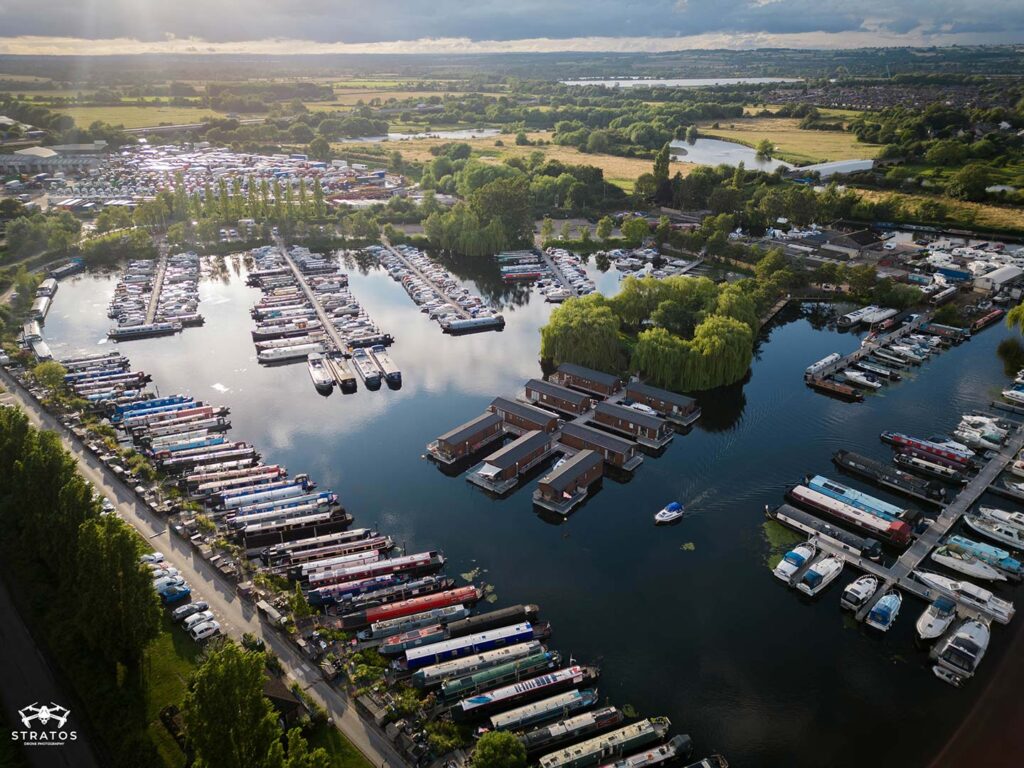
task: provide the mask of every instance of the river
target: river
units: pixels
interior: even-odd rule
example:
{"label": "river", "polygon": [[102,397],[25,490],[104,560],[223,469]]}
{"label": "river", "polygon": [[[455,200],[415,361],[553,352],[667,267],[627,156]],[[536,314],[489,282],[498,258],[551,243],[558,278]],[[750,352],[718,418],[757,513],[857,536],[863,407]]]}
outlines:
{"label": "river", "polygon": [[[856,406],[814,394],[802,384],[802,369],[828,353],[856,348],[858,337],[829,330],[811,307],[787,309],[761,339],[747,382],[702,396],[704,416],[690,434],[677,436],[661,457],[648,457],[628,483],[605,479],[601,488],[562,525],[548,523],[531,510],[531,484],[495,501],[460,477],[448,477],[422,455],[427,441],[478,414],[498,394],[514,394],[526,378],[539,375],[538,331],[552,308],[523,285],[506,290],[488,264],[470,285],[503,303],[505,331],[451,338],[419,312],[400,286],[379,269],[348,266],[352,292],[382,328],[398,337],[391,353],[404,372],[402,389],[318,396],[303,365],[269,368],[256,365],[248,309],[260,293],[246,286],[240,257],[200,287],[206,325],[173,337],[121,344],[136,369],[150,371],[162,394],[185,391],[232,408],[233,435],[257,444],[267,460],[309,473],[324,487],[334,487],[359,524],[378,525],[412,550],[444,549],[453,576],[482,567],[482,578],[495,586],[500,605],[535,601],[554,628],[553,646],[579,660],[602,664],[601,697],[648,715],[669,714],[676,732],[691,733],[700,752],[722,751],[735,766],[841,767],[874,764],[921,766],[943,744],[992,675],[1008,643],[1007,630],[999,626],[978,678],[959,691],[935,680],[914,640],[914,622],[924,605],[909,597],[893,631],[883,638],[866,632],[839,609],[839,592],[856,575],[848,571],[813,603],[770,576],[763,509],[781,502],[785,487],[810,471],[836,475],[829,458],[838,447],[852,448],[881,458],[888,454],[877,433],[888,428],[919,434],[952,430],[960,412],[985,405],[1006,381],[994,348],[1008,332],[1000,325],[925,365],[911,378]],[[45,326],[46,338],[57,357],[78,349],[95,349],[110,322],[104,315],[116,276],[87,274],[63,281]],[[654,528],[651,515],[675,498],[695,513],[672,528]],[[602,290],[613,290],[618,280],[613,273],[597,276]]]}

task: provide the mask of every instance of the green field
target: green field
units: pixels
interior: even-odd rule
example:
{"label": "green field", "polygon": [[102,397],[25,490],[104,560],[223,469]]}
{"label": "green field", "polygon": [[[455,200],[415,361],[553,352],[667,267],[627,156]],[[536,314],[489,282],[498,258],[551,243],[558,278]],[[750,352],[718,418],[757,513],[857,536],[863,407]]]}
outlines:
{"label": "green field", "polygon": [[216,111],[206,108],[173,107],[167,106],[138,106],[121,105],[117,106],[87,107],[60,107],[56,110],[71,116],[80,127],[87,127],[97,120],[114,125],[121,125],[126,128],[140,128],[157,126],[163,124],[184,124],[201,122],[205,119],[226,117],[226,113]]}
{"label": "green field", "polygon": [[713,128],[711,123],[699,126],[701,135],[729,140],[753,147],[765,138],[775,146],[775,158],[800,165],[832,161],[854,159],[873,159],[881,150],[882,146],[862,143],[851,133],[843,131],[827,131],[803,130],[798,127],[799,120],[792,118],[743,118],[728,123],[721,121],[718,128]]}

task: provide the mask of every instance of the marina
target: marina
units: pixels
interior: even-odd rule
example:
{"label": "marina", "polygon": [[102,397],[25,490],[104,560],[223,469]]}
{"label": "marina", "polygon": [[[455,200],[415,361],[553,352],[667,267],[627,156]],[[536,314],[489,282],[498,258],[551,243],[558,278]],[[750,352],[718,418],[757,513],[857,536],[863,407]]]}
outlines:
{"label": "marina", "polygon": [[[666,484],[661,472],[643,472],[644,483],[608,483],[587,501],[587,515],[570,517],[572,529],[548,528],[544,521],[493,502],[495,514],[480,514],[491,505],[467,483],[463,491],[419,459],[425,439],[467,418],[465,400],[447,404],[414,381],[405,386],[394,403],[418,403],[417,430],[403,427],[409,410],[397,410],[388,444],[377,447],[359,415],[374,411],[373,398],[352,398],[353,417],[334,423],[329,401],[301,396],[311,386],[307,377],[271,367],[231,378],[223,368],[244,368],[253,351],[217,346],[218,365],[202,357],[188,374],[163,357],[154,340],[132,348],[133,369],[145,369],[161,382],[161,391],[181,391],[191,383],[209,401],[208,383],[221,382],[232,391],[217,397],[254,445],[277,446],[267,455],[277,463],[314,472],[323,486],[343,488],[346,503],[362,524],[358,509],[396,509],[387,484],[346,484],[348,473],[374,478],[383,464],[408,476],[423,498],[401,495],[400,513],[381,521],[400,540],[416,541],[420,549],[443,543],[452,572],[471,571],[474,558],[486,563],[503,601],[535,599],[557,623],[558,646],[584,658],[603,656],[603,686],[624,687],[619,702],[644,702],[643,712],[665,712],[709,745],[737,744],[735,760],[774,765],[782,756],[760,737],[747,740],[728,720],[729,705],[712,696],[699,712],[685,701],[709,692],[706,684],[688,678],[677,652],[664,653],[664,636],[626,639],[611,630],[607,617],[562,595],[569,568],[595,589],[644,613],[660,610],[649,589],[667,579],[693,579],[712,566],[723,582],[743,594],[746,609],[704,654],[717,663],[734,663],[759,687],[775,690],[771,708],[754,707],[768,727],[775,728],[807,706],[835,700],[836,658],[858,672],[880,695],[867,704],[840,695],[854,722],[876,723],[881,738],[918,727],[920,736],[900,743],[898,753],[911,756],[930,751],[950,722],[961,716],[971,699],[931,702],[935,681],[915,664],[887,663],[888,650],[829,620],[807,622],[808,611],[835,611],[829,592],[813,606],[794,599],[794,592],[760,587],[764,544],[757,535],[717,546],[724,527],[738,521],[757,530],[762,503],[778,500],[778,490],[764,492],[781,478],[797,478],[812,469],[829,475],[829,452],[844,446],[878,458],[889,449],[877,442],[879,430],[897,427],[911,434],[928,435],[936,426],[936,412],[926,404],[940,398],[961,412],[987,404],[969,395],[989,391],[999,362],[984,360],[1000,337],[983,337],[969,348],[971,367],[949,356],[937,360],[934,374],[871,405],[861,421],[828,427],[844,407],[807,391],[780,405],[773,393],[784,390],[811,353],[821,357],[835,346],[836,334],[814,330],[788,309],[781,314],[744,390],[745,404],[699,398],[703,415],[693,431],[652,464],[680,479]],[[540,371],[516,365],[496,380],[492,371],[475,368],[468,362],[483,352],[476,338],[447,345],[444,352],[465,363],[442,381],[485,409],[497,391],[510,392]],[[246,329],[249,294],[230,285],[206,289],[207,327]],[[371,312],[384,318],[403,311],[410,321],[418,316],[399,286],[372,273],[353,277]],[[828,442],[794,447],[790,457],[763,450],[797,420],[825,426]],[[406,367],[428,370],[437,334],[407,332],[394,351]],[[837,731],[816,719],[823,731],[809,736],[812,748],[838,765],[854,765],[869,752],[854,744],[835,753]],[[700,511],[675,529],[655,529],[648,516],[673,497]],[[910,633],[917,613],[906,606],[883,644],[895,653],[913,654]],[[668,692],[641,675],[636,658],[638,647],[683,682]],[[758,633],[775,662],[769,670],[745,656],[735,632]],[[270,408],[280,408],[299,429],[282,445],[263,422]],[[503,339],[532,338],[534,299],[506,329]],[[1006,643],[993,642],[970,688],[976,691],[997,667]],[[702,611],[712,607],[702,595],[678,593],[668,600],[673,610]],[[538,561],[536,573],[521,573],[522,546],[536,546],[557,558]],[[66,343],[68,322],[55,315],[47,337],[58,356]],[[829,649],[817,660],[796,652],[810,632]],[[793,696],[786,689],[796,663],[815,681]],[[600,567],[589,565],[575,554],[586,547],[601,553]],[[650,552],[649,564],[636,574],[631,567],[638,551]],[[208,329],[197,329],[188,345],[208,344]],[[440,509],[450,522],[443,537],[435,533]],[[84,326],[80,343],[94,343],[93,327]],[[715,688],[732,689],[728,677],[713,676]],[[249,386],[237,392],[254,375],[267,394]],[[819,761],[790,755],[794,764],[811,766]],[[686,638],[678,640],[680,652],[697,651]],[[683,631],[684,623],[669,618],[670,632]],[[679,552],[681,542],[694,541],[695,551]],[[321,466],[320,454],[331,456],[331,466]],[[218,303],[213,297],[231,297],[234,303]],[[74,296],[79,286],[60,287]],[[608,628],[595,638],[592,627]]]}

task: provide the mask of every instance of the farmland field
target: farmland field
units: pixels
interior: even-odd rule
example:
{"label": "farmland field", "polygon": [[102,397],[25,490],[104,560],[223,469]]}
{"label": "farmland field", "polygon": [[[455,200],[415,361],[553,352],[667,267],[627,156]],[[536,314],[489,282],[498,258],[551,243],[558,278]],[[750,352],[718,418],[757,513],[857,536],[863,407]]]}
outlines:
{"label": "farmland field", "polygon": [[121,105],[116,106],[82,107],[63,107],[57,108],[60,112],[71,116],[80,127],[87,127],[96,120],[104,121],[112,125],[121,125],[126,128],[138,128],[156,126],[163,124],[180,124],[200,122],[207,118],[225,117],[225,113],[205,108],[174,107],[168,106],[131,106]]}
{"label": "farmland field", "polygon": [[699,126],[702,135],[730,140],[754,147],[763,139],[767,139],[776,146],[776,159],[799,164],[809,164],[830,161],[875,158],[882,146],[858,142],[854,135],[848,132],[803,130],[798,127],[799,120],[792,118],[748,118],[729,123],[721,120],[719,128],[712,128],[710,123]]}

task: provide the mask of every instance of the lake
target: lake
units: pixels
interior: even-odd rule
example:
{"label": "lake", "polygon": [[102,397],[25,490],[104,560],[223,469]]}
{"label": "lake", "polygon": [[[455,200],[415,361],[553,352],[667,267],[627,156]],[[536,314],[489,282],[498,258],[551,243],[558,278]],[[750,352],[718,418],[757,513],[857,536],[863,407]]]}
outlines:
{"label": "lake", "polygon": [[724,78],[622,78],[565,80],[560,82],[565,85],[576,86],[597,85],[609,87],[705,87],[747,84],[761,84],[801,82],[796,78],[747,77],[733,78]]}
{"label": "lake", "polygon": [[758,158],[755,150],[745,145],[724,140],[698,137],[693,144],[682,140],[672,141],[670,145],[674,153],[672,159],[683,162],[714,166],[722,164],[736,166],[742,162],[746,168],[772,172],[778,167],[789,168],[788,164],[774,159],[766,159]]}
{"label": "lake", "polygon": [[[1008,630],[999,626],[978,678],[958,691],[936,680],[915,641],[914,622],[925,606],[908,596],[895,628],[885,637],[867,633],[839,609],[839,592],[856,575],[848,570],[812,603],[771,576],[763,507],[781,503],[785,487],[810,472],[837,475],[829,460],[833,450],[846,447],[884,459],[890,451],[877,440],[880,429],[895,429],[921,435],[952,430],[961,412],[985,405],[1006,381],[994,349],[1007,332],[1001,324],[926,364],[909,379],[856,406],[810,392],[801,380],[804,367],[829,353],[855,349],[859,337],[830,330],[813,306],[788,308],[761,339],[747,382],[701,396],[704,417],[688,435],[678,435],[660,458],[649,456],[628,483],[610,479],[563,524],[550,524],[531,509],[533,481],[502,500],[493,500],[460,477],[448,477],[423,456],[426,442],[483,411],[494,395],[515,393],[527,378],[540,375],[538,330],[552,310],[529,287],[501,285],[493,265],[454,267],[480,292],[500,303],[507,322],[504,332],[452,338],[418,310],[400,286],[379,269],[348,266],[352,292],[382,328],[398,337],[391,354],[404,373],[402,389],[317,396],[303,365],[265,368],[256,364],[248,311],[260,292],[245,285],[243,259],[235,257],[200,289],[206,325],[176,336],[120,344],[137,369],[151,373],[161,393],[186,392],[231,407],[232,435],[256,444],[265,458],[334,488],[359,525],[376,525],[413,551],[444,549],[452,576],[480,567],[503,605],[534,601],[554,627],[552,645],[568,656],[602,665],[601,699],[672,719],[675,731],[692,734],[699,754],[720,750],[737,766],[850,767],[879,764],[921,766],[944,743],[992,676],[1008,645]],[[108,349],[106,308],[116,276],[89,274],[63,281],[45,326],[46,339],[58,357],[80,349]],[[670,500],[681,500],[694,514],[672,528],[654,528],[651,517]],[[618,278],[613,272],[597,275],[601,289],[614,291]],[[851,479],[851,484],[894,502],[900,500]]]}

